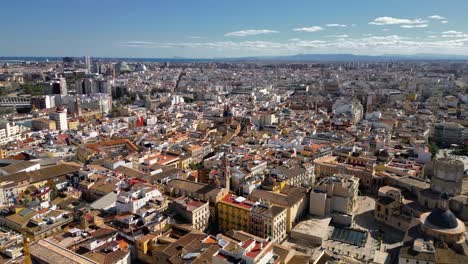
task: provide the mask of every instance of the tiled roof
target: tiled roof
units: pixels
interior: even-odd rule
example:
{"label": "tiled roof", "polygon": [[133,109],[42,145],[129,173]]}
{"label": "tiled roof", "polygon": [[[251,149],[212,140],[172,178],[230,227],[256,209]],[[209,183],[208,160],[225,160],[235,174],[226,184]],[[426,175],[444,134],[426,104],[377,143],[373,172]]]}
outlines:
{"label": "tiled roof", "polygon": [[31,245],[30,248],[31,255],[33,259],[36,259],[43,263],[56,264],[61,264],[65,263],[70,264],[98,264],[98,262],[85,257],[67,249],[61,247],[49,241],[45,240],[39,240],[38,242]]}
{"label": "tiled roof", "polygon": [[18,182],[28,180],[32,183],[50,179],[70,173],[79,172],[80,167],[68,164],[59,164],[61,165],[56,165],[29,172],[21,172],[1,177],[0,176],[0,181],[5,182],[9,181]]}

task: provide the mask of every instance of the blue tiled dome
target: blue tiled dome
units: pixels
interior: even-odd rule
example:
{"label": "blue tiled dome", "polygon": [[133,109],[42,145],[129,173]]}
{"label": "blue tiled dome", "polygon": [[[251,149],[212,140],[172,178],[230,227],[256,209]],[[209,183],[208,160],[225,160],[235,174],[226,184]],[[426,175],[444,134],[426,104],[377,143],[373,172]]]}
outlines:
{"label": "blue tiled dome", "polygon": [[434,208],[428,216],[426,220],[427,221],[432,225],[437,227],[441,229],[452,229],[458,227],[458,223],[457,219],[453,213],[449,210],[445,210],[438,208]]}

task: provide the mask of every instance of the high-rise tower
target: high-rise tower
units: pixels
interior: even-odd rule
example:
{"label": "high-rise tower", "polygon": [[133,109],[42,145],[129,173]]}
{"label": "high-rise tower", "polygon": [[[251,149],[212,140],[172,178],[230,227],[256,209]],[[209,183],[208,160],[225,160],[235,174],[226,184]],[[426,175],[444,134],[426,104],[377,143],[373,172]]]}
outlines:
{"label": "high-rise tower", "polygon": [[91,60],[90,56],[84,56],[84,59],[85,67],[88,71],[89,73],[91,70]]}

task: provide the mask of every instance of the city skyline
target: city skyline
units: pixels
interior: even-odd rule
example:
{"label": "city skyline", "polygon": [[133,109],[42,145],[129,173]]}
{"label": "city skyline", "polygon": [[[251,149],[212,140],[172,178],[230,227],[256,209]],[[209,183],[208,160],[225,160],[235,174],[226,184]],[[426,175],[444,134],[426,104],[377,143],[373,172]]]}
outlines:
{"label": "city skyline", "polygon": [[393,1],[389,3],[366,1],[351,4],[338,1],[328,1],[324,3],[266,1],[222,3],[211,1],[179,3],[142,1],[138,4],[106,1],[95,2],[64,3],[57,1],[49,1],[42,3],[27,1],[16,1],[3,4],[4,8],[0,21],[5,26],[1,31],[3,40],[0,44],[0,56],[75,56],[86,55],[102,57],[166,57],[209,58],[255,56],[278,56],[300,54],[348,53],[364,55],[402,54],[406,55],[423,53],[468,55],[468,18],[463,12],[468,6],[466,1],[451,1],[451,5],[437,1]]}

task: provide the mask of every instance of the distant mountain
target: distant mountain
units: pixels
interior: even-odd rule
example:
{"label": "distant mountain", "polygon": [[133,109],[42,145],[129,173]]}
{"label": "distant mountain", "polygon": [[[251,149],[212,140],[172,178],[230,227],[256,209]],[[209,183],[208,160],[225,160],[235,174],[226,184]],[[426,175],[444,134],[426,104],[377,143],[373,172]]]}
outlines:
{"label": "distant mountain", "polygon": [[[327,62],[335,62],[358,61],[362,62],[369,61],[379,62],[380,61],[468,61],[468,55],[456,55],[434,54],[423,54],[405,55],[395,54],[373,55],[340,54],[339,54],[296,54],[298,55],[280,56],[260,56],[240,57],[218,58],[186,58],[182,57],[164,58],[127,58],[93,57],[94,59],[111,60],[117,60],[151,62],[235,62],[258,62],[262,61],[273,62]],[[50,61],[61,61],[63,57],[0,57],[0,61],[45,61],[46,59]]]}
{"label": "distant mountain", "polygon": [[430,60],[468,60],[468,56],[464,55],[454,55],[432,54],[399,55],[397,54],[374,55],[366,55],[344,54],[296,54],[298,55],[284,56],[260,57],[256,57],[238,58],[232,60],[247,60],[251,61],[254,60],[281,61],[285,61],[298,62],[302,61],[306,62],[313,61],[330,61],[334,62],[339,61],[407,61]]}

